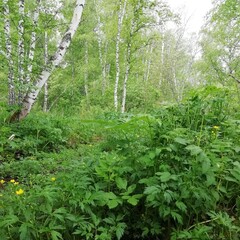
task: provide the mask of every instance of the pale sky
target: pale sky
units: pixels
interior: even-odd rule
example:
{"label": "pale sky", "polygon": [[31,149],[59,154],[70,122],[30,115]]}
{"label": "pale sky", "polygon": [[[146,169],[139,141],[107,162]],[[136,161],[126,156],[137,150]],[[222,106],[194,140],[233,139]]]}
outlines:
{"label": "pale sky", "polygon": [[189,18],[189,21],[187,25],[187,32],[194,32],[198,33],[200,29],[204,22],[204,17],[211,8],[212,7],[211,0],[165,0],[168,2],[172,9],[179,11],[181,13],[185,13],[183,14],[184,16],[183,17],[187,19]]}

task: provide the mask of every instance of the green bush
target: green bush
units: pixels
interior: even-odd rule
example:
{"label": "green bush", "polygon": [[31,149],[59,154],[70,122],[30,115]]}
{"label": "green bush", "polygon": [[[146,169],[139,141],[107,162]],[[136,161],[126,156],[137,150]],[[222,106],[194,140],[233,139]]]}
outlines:
{"label": "green bush", "polygon": [[[206,96],[202,93],[179,105],[168,106],[146,115],[121,114],[109,113],[94,120],[56,119],[44,116],[31,117],[20,125],[6,126],[2,127],[3,136],[1,140],[3,154],[9,151],[7,138],[12,132],[16,132],[16,138],[23,140],[34,136],[34,142],[29,145],[13,141],[30,155],[19,161],[3,162],[0,166],[1,181],[0,198],[0,239],[55,239],[147,239],[200,239],[225,239],[236,240],[240,238],[240,202],[239,198],[240,188],[240,164],[239,160],[240,146],[240,123],[231,112],[225,99],[218,96]],[[31,147],[37,150],[31,152]]]}

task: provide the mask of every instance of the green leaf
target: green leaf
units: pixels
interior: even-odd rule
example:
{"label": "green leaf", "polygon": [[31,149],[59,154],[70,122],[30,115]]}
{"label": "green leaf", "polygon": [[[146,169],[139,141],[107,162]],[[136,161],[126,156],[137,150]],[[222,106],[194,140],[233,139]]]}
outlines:
{"label": "green leaf", "polygon": [[116,229],[116,235],[118,240],[120,240],[122,237],[124,233],[124,229],[126,228],[126,224],[124,223],[118,223]]}
{"label": "green leaf", "polygon": [[56,231],[52,230],[51,232],[52,240],[59,240],[59,239],[63,240],[62,235],[62,234]]}
{"label": "green leaf", "polygon": [[171,178],[171,173],[167,172],[160,172],[156,173],[156,175],[160,175],[160,178],[161,182],[168,182]]}
{"label": "green leaf", "polygon": [[15,215],[7,215],[3,218],[5,219],[1,222],[0,223],[0,228],[3,228],[1,227],[5,228],[19,221],[19,218]]}
{"label": "green leaf", "polygon": [[116,208],[118,206],[119,202],[117,200],[113,199],[114,200],[109,200],[107,204],[110,209]]}
{"label": "green leaf", "polygon": [[127,190],[126,194],[130,194],[135,190],[136,186],[136,184],[134,184],[130,186],[127,188]]}
{"label": "green leaf", "polygon": [[118,197],[112,192],[105,192],[105,194],[104,194],[107,199],[115,199]]}
{"label": "green leaf", "polygon": [[236,153],[239,153],[240,151],[240,146],[236,146],[238,147],[233,148]]}
{"label": "green leaf", "polygon": [[159,156],[162,151],[162,149],[160,148],[156,148],[155,153],[156,156]]}
{"label": "green leaf", "polygon": [[175,221],[176,221],[180,224],[183,224],[182,216],[176,212],[172,211],[171,210],[171,215]]}
{"label": "green leaf", "polygon": [[205,174],[208,172],[211,166],[210,160],[208,158],[202,161],[202,173]]}
{"label": "green leaf", "polygon": [[224,178],[228,181],[232,182],[239,183],[235,178],[228,176],[224,176]]}
{"label": "green leaf", "polygon": [[206,175],[207,179],[206,185],[209,186],[217,184],[216,183],[215,177],[213,173],[208,174]]}
{"label": "green leaf", "polygon": [[114,225],[115,223],[114,219],[110,217],[108,218],[103,219],[103,221],[111,225]]}
{"label": "green leaf", "polygon": [[122,189],[126,190],[127,186],[127,180],[119,177],[117,177],[116,180],[117,187],[120,189]]}
{"label": "green leaf", "polygon": [[174,139],[174,141],[180,144],[185,145],[189,144],[189,140],[182,138],[178,137]]}
{"label": "green leaf", "polygon": [[177,200],[176,205],[181,211],[186,213],[187,209],[187,206],[182,202],[180,201],[178,201]]}
{"label": "green leaf", "polygon": [[191,152],[189,153],[193,156],[195,156],[201,153],[202,151],[202,149],[198,146],[194,145],[190,145],[185,148],[189,151]]}
{"label": "green leaf", "polygon": [[20,235],[20,240],[25,240],[30,239],[31,235],[30,234],[29,224],[27,223],[23,223],[19,229]]}
{"label": "green leaf", "polygon": [[131,197],[126,201],[129,203],[134,206],[136,206],[138,204],[139,200],[132,196],[133,197]]}
{"label": "green leaf", "polygon": [[151,151],[150,153],[149,151],[149,157],[152,161],[155,157],[155,152]]}

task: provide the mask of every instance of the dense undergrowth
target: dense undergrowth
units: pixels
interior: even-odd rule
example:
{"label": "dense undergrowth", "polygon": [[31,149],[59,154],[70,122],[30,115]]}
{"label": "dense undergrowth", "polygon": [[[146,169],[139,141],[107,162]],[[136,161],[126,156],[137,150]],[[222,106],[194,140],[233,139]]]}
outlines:
{"label": "dense undergrowth", "polygon": [[240,122],[238,113],[225,91],[211,89],[198,93],[183,103],[159,108],[148,114],[124,114],[109,113],[100,115],[93,120],[82,120],[75,117],[58,117],[50,114],[34,113],[22,122],[9,125],[5,122],[3,113],[0,134],[0,239],[28,240],[33,239],[45,240],[70,239],[164,239],[235,240],[240,239]]}

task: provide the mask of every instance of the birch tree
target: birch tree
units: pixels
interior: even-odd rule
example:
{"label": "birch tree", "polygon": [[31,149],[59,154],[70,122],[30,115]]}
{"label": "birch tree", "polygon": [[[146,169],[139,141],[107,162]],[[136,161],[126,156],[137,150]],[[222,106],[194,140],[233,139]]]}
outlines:
{"label": "birch tree", "polygon": [[[48,81],[46,81],[44,85],[44,95],[43,110],[45,112],[47,112],[48,108]],[[44,64],[47,65],[48,59],[48,35],[47,31],[45,31],[44,40]]]}
{"label": "birch tree", "polygon": [[127,2],[127,0],[124,0],[124,3],[122,3],[122,0],[119,0],[119,4],[118,21],[117,31],[116,42],[116,74],[114,92],[114,105],[116,112],[118,109],[118,89],[120,73],[120,62],[119,64],[120,46],[119,48],[121,37],[121,33],[123,22],[123,21],[125,14]]}
{"label": "birch tree", "polygon": [[87,104],[88,107],[89,105],[89,97],[88,82],[88,66],[89,62],[88,51],[88,43],[89,42],[85,41],[85,49],[84,60],[85,64],[84,73],[84,88]]}
{"label": "birch tree", "polygon": [[10,121],[19,120],[20,120],[26,117],[31,110],[33,105],[35,102],[41,89],[48,79],[52,73],[55,68],[60,64],[64,57],[74,35],[80,23],[83,10],[85,4],[85,0],[76,0],[76,6],[75,6],[72,19],[68,29],[63,36],[59,45],[55,53],[51,59],[49,59],[49,61],[40,74],[34,85],[34,87],[29,90],[25,96],[22,102],[20,111],[14,113],[11,117]]}
{"label": "birch tree", "polygon": [[[146,57],[148,58],[144,77],[148,80],[149,78],[151,63],[151,57],[153,50],[151,43],[151,32],[160,25],[161,26],[165,24],[172,17],[167,14],[169,14],[169,10],[168,6],[161,4],[163,2],[134,0],[135,1],[131,1],[131,5],[132,11],[127,13],[130,24],[125,26],[128,30],[128,35],[125,40],[127,45],[126,52],[126,57],[125,72],[122,91],[123,91],[122,97],[122,101],[121,112],[125,112],[126,106],[127,89],[127,85],[131,69],[132,59],[136,60],[135,55],[137,54],[138,50],[143,48],[150,49],[146,51],[149,56]],[[155,12],[159,12],[159,16],[157,17],[155,16]],[[160,20],[157,18],[161,16]]]}
{"label": "birch tree", "polygon": [[38,27],[38,23],[40,8],[41,0],[36,0],[36,7],[34,11],[33,18],[33,29],[31,34],[30,43],[30,47],[28,57],[28,62],[26,78],[26,85],[28,86],[30,83],[32,71],[33,65],[34,56],[35,52],[36,42],[36,28]]}
{"label": "birch tree", "polygon": [[105,47],[103,46],[104,44],[103,40],[104,36],[104,34],[102,30],[101,31],[101,27],[103,24],[101,20],[101,6],[98,5],[100,4],[98,1],[98,3],[94,0],[95,10],[96,8],[96,13],[97,25],[95,30],[97,37],[98,45],[99,59],[101,67],[102,79],[102,95],[104,95],[106,90],[106,85],[107,85],[106,81],[107,81],[106,77],[107,73],[106,67],[107,63],[106,64],[107,47],[108,43],[106,40],[105,45]]}
{"label": "birch tree", "polygon": [[135,24],[135,19],[133,19],[131,23],[130,33],[129,38],[127,43],[126,60],[126,67],[124,79],[123,86],[122,102],[121,111],[123,113],[125,112],[127,91],[127,83],[129,76],[130,71],[131,57],[131,53],[133,33]]}
{"label": "birch tree", "polygon": [[12,56],[12,44],[10,30],[11,29],[10,22],[10,13],[9,9],[8,0],[3,0],[4,26],[4,30],[6,49],[6,56],[8,63],[8,101],[9,105],[14,105],[16,100],[15,90],[14,81],[14,64]]}
{"label": "birch tree", "polygon": [[24,61],[24,35],[24,25],[23,27],[24,17],[25,1],[23,0],[19,0],[19,14],[18,33],[19,37],[18,42],[18,87],[18,104],[20,105],[22,101],[24,92],[23,88],[24,84],[24,65],[23,67]]}

